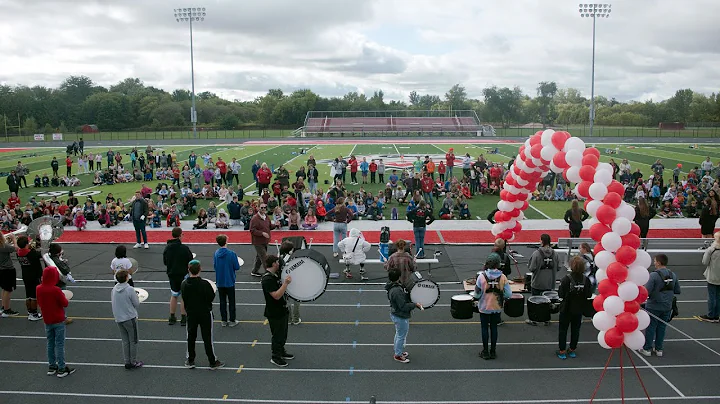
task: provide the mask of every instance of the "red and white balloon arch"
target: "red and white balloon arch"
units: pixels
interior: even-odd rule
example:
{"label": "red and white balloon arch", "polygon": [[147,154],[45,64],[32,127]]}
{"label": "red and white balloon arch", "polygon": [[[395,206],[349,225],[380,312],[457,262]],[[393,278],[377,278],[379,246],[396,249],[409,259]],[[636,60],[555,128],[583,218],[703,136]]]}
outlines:
{"label": "red and white balloon arch", "polygon": [[599,162],[600,152],[595,148],[587,148],[583,140],[573,137],[567,132],[548,129],[537,133],[524,142],[504,182],[492,232],[496,236],[511,241],[522,228],[521,220],[528,205],[529,195],[536,190],[539,183],[550,171],[564,176],[568,183],[575,183],[574,193],[579,197],[586,199],[585,209],[591,216],[590,235],[597,243],[594,249],[599,294],[592,302],[597,312],[593,318],[593,324],[599,330],[598,343],[605,348],[620,348],[623,343],[630,349],[640,349],[644,343],[643,331],[650,323],[649,315],[639,306],[647,300],[648,293],[644,286],[649,278],[650,254],[640,249],[640,229],[633,221],[635,214],[634,208],[623,201],[624,186],[613,178],[613,168],[610,164]]}

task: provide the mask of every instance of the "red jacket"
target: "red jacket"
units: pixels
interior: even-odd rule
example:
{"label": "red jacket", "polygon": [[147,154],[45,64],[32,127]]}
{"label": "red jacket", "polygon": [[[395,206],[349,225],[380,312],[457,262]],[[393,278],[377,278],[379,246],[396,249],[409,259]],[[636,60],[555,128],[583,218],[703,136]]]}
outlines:
{"label": "red jacket", "polygon": [[358,170],[358,163],[356,159],[352,159],[349,161],[350,169],[351,173],[356,173]]}
{"label": "red jacket", "polygon": [[36,287],[37,301],[43,315],[44,323],[48,325],[60,323],[65,321],[65,313],[64,308],[68,306],[68,301],[60,288],[55,286],[59,281],[59,273],[57,268],[53,266],[49,266],[44,269],[42,279],[42,284]]}
{"label": "red jacket", "polygon": [[265,221],[262,219],[259,214],[255,214],[251,219],[249,228],[251,235],[251,241],[252,245],[265,245],[269,244],[270,238],[263,237],[262,233],[264,232],[271,236],[271,229],[275,227],[270,220],[269,216],[266,215]]}
{"label": "red jacket", "polygon": [[447,153],[445,157],[446,157],[446,160],[447,166],[451,166],[450,167],[454,166],[454,163],[455,157],[454,153]]}
{"label": "red jacket", "polygon": [[272,178],[272,173],[269,168],[262,168],[258,171],[257,175],[258,183],[261,184],[270,184],[270,182]]}
{"label": "red jacket", "polygon": [[445,174],[447,166],[441,161],[437,168],[439,174]]}
{"label": "red jacket", "polygon": [[220,170],[220,173],[224,175],[225,174],[227,173],[227,167],[225,162],[223,161],[219,161],[216,163],[216,167]]}
{"label": "red jacket", "polygon": [[423,191],[423,192],[431,193],[434,187],[434,181],[429,177],[424,177],[421,181],[421,187]]}
{"label": "red jacket", "polygon": [[373,162],[369,164],[369,171],[372,172],[376,172],[378,168],[377,164]]}

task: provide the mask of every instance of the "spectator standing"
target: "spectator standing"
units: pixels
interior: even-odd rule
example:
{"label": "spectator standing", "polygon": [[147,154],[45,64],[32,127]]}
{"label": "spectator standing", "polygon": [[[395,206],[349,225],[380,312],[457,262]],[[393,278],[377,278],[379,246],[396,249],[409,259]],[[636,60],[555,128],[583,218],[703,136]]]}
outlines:
{"label": "spectator standing", "polygon": [[148,239],[146,229],[146,219],[149,215],[149,206],[147,200],[142,195],[142,191],[137,190],[131,205],[130,215],[134,226],[136,237],[136,243],[133,248],[140,248],[142,245],[145,249],[149,249]]}
{"label": "spectator standing", "polygon": [[216,294],[212,285],[206,280],[200,277],[201,267],[200,261],[194,259],[189,262],[188,270],[190,276],[184,280],[181,287],[183,300],[187,310],[187,340],[188,346],[185,367],[191,369],[195,368],[195,344],[197,336],[197,330],[200,328],[206,354],[208,358],[210,369],[215,370],[226,365],[217,358],[214,351],[212,328],[214,318],[212,304]]}
{"label": "spectator standing", "polygon": [[[261,202],[258,213],[254,215],[250,221],[249,229],[251,234],[251,241],[256,251],[256,257],[253,269],[250,275],[257,277],[262,277],[267,268],[265,266],[267,259],[267,249],[271,236],[271,230],[276,227],[270,220],[267,214],[267,204]],[[259,272],[262,265],[263,269],[263,273]]]}
{"label": "spectator standing", "polygon": [[334,212],[333,239],[333,257],[338,257],[340,249],[338,245],[341,240],[345,239],[347,232],[347,224],[352,220],[352,214],[345,205],[345,201],[343,197],[338,197]]}
{"label": "spectator standing", "polygon": [[579,204],[577,200],[573,200],[571,204],[571,209],[567,210],[564,217],[565,222],[569,224],[569,230],[571,238],[579,238],[583,227],[583,222],[589,218],[589,214],[583,209],[579,207]]}
{"label": "spectator standing", "polygon": [[66,159],[66,176],[70,177],[71,176],[73,160],[72,159],[69,155]]}
{"label": "spectator standing", "polygon": [[705,252],[703,256],[702,262],[706,267],[704,274],[707,283],[708,293],[708,313],[705,315],[697,316],[698,320],[716,323],[720,323],[720,254],[716,253],[720,250],[720,232],[714,233],[714,241],[710,247]]}
{"label": "spectator standing", "polygon": [[434,219],[432,210],[428,208],[426,202],[421,200],[416,209],[412,210],[408,213],[408,219],[413,225],[413,231],[415,239],[415,243],[417,252],[416,256],[419,260],[425,258],[424,243],[426,227],[432,223]]}
{"label": "spectator standing", "polygon": [[647,357],[651,356],[653,352],[659,357],[663,356],[664,341],[667,324],[672,318],[674,296],[681,293],[679,281],[676,274],[667,268],[668,260],[666,254],[658,254],[654,258],[655,271],[650,273],[650,278],[645,286],[648,292],[648,298],[645,309],[650,315],[650,323],[645,332],[645,343],[639,353]]}
{"label": "spectator standing", "polygon": [[[177,321],[175,314],[178,300],[178,297],[182,297],[182,284],[184,280],[188,275],[188,263],[193,260],[192,253],[188,247],[182,243],[181,238],[183,233],[181,227],[175,227],[172,231],[172,239],[168,240],[163,253],[163,264],[166,265],[166,270],[169,280],[171,293],[170,304],[170,316],[168,321],[169,325],[174,325]],[[183,300],[181,298],[181,326],[187,325],[187,317],[186,308]]]}
{"label": "spectator standing", "polygon": [[[53,175],[54,177],[59,176],[58,171],[59,167],[59,163],[56,157],[53,157],[53,158],[51,162],[51,168],[53,172]],[[91,165],[91,169],[92,171],[92,167]]]}
{"label": "spectator standing", "polygon": [[117,272],[115,276],[117,283],[113,288],[111,295],[111,305],[114,318],[120,330],[125,368],[129,370],[139,368],[143,366],[143,362],[137,361],[137,346],[139,341],[138,332],[138,315],[139,299],[134,287],[128,284],[129,275],[128,271],[123,269]]}
{"label": "spectator standing", "polygon": [[55,375],[61,379],[75,372],[76,369],[68,367],[65,362],[65,339],[66,325],[65,321],[66,317],[64,309],[68,306],[68,301],[61,289],[55,285],[59,283],[59,275],[58,268],[50,266],[43,269],[42,284],[37,287],[37,291],[38,305],[43,313],[47,342],[47,352],[49,368],[46,375]]}
{"label": "spectator standing", "polygon": [[377,175],[378,173],[378,180],[380,184],[385,184],[384,179],[385,169],[385,165],[383,159],[379,159],[378,164]]}
{"label": "spectator standing", "polygon": [[[228,238],[225,234],[221,234],[216,237],[216,241],[219,247],[214,254],[213,261],[220,303],[221,324],[223,327],[227,326],[234,327],[240,323],[236,318],[235,289],[236,273],[240,268],[238,258],[235,252],[227,248]],[[229,307],[229,319],[228,316],[228,305]]]}
{"label": "spectator standing", "polygon": [[640,238],[646,238],[649,230],[649,221],[657,214],[656,210],[652,207],[651,208],[645,198],[639,198],[637,205],[635,208],[636,215],[635,213],[634,221],[640,229]]}

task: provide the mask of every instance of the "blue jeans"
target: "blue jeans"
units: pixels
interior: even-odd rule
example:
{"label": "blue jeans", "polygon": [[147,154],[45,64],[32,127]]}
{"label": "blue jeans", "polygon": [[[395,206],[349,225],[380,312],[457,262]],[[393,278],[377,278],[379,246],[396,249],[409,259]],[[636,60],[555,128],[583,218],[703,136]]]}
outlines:
{"label": "blue jeans", "polygon": [[[645,310],[650,314],[650,323],[645,332],[645,343],[642,349],[649,351],[654,347],[656,351],[662,351],[667,326],[665,323],[670,321],[671,311],[663,312],[663,311],[649,309]],[[655,316],[664,321],[664,322],[659,321]]]}
{"label": "blue jeans", "polygon": [[65,342],[65,335],[66,327],[64,322],[53,324],[45,325],[47,342],[47,350],[48,362],[50,367],[56,367],[59,369],[64,369],[66,365],[65,360],[65,352],[64,348]]}
{"label": "blue jeans", "polygon": [[434,206],[432,194],[431,192],[423,192],[423,198],[428,205],[429,205],[431,209],[434,209]]}
{"label": "blue jeans", "polygon": [[714,285],[708,283],[708,316],[717,320],[720,315],[720,285]]}
{"label": "blue jeans", "polygon": [[335,253],[339,252],[338,243],[342,240],[347,236],[347,223],[339,223],[335,222],[333,228],[333,252]]}
{"label": "blue jeans", "polygon": [[401,318],[391,314],[390,316],[395,326],[396,333],[394,339],[394,354],[397,356],[401,356],[404,351],[406,340],[409,329],[409,318]]}
{"label": "blue jeans", "polygon": [[426,230],[426,227],[414,227],[413,230],[414,234],[417,253],[417,258],[423,258],[425,253],[424,250],[424,242]]}
{"label": "blue jeans", "polygon": [[146,244],[148,241],[146,230],[146,224],[144,220],[141,220],[133,219],[133,225],[135,230],[136,236],[136,243],[140,244],[141,242],[141,235],[142,237],[142,241],[143,239]]}
{"label": "blue jeans", "polygon": [[450,179],[453,177],[453,167],[452,165],[448,165],[447,168],[446,173],[447,171],[447,178]]}

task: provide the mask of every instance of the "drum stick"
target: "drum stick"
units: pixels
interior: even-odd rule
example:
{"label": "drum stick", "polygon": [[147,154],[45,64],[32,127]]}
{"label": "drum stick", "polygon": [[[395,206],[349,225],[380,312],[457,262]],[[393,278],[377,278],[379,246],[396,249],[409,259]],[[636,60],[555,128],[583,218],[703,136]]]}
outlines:
{"label": "drum stick", "polygon": [[380,255],[380,256],[386,260],[389,258],[385,256],[379,248],[378,247],[378,251]]}
{"label": "drum stick", "polygon": [[280,255],[279,244],[277,239],[276,238],[275,242],[278,253],[278,257]]}
{"label": "drum stick", "polygon": [[307,249],[311,248],[313,240],[315,239],[311,237],[307,248],[309,248]]}

